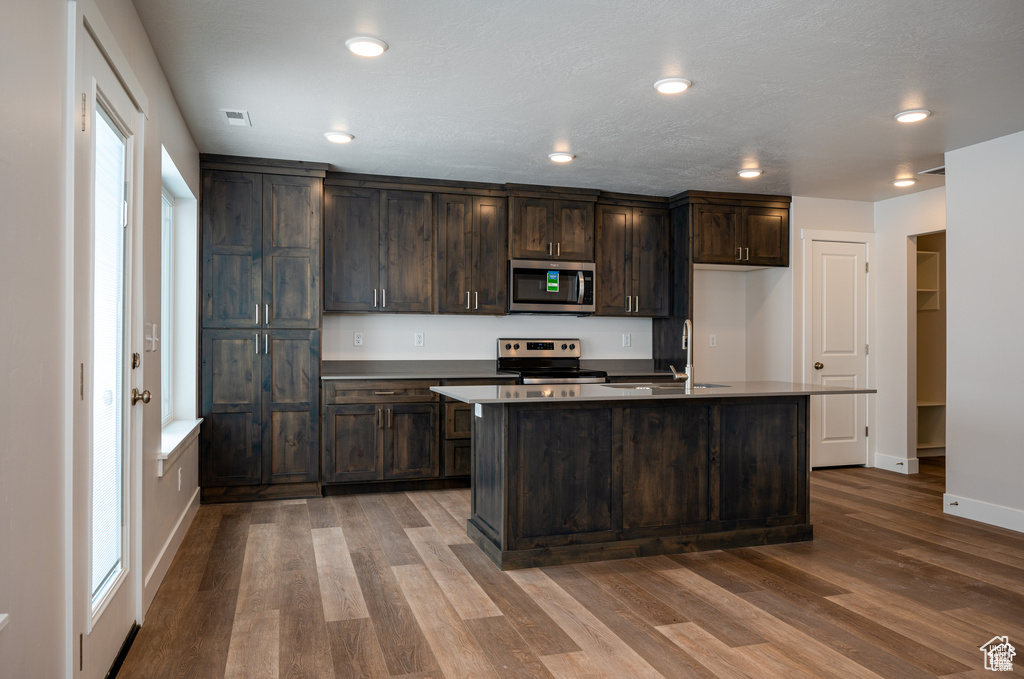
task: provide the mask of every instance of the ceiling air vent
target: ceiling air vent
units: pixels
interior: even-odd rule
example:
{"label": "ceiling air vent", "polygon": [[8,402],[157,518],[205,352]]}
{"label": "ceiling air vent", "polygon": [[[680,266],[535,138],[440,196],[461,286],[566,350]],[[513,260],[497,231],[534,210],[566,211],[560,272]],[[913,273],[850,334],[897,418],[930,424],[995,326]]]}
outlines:
{"label": "ceiling air vent", "polygon": [[239,110],[221,109],[221,111],[226,117],[226,121],[229,125],[238,126],[244,126],[251,127],[251,123],[248,112],[243,110]]}
{"label": "ceiling air vent", "polygon": [[918,172],[919,175],[932,175],[945,176],[945,165]]}

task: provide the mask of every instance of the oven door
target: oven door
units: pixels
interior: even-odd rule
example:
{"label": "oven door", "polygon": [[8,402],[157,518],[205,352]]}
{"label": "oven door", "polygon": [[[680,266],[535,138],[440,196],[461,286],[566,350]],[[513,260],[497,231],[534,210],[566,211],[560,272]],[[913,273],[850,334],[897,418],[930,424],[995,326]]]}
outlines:
{"label": "oven door", "polygon": [[525,385],[550,384],[589,384],[606,383],[608,379],[601,377],[564,377],[560,378],[556,377],[523,377],[521,383]]}
{"label": "oven door", "polygon": [[540,260],[511,260],[509,264],[509,311],[515,312],[588,314],[595,312],[594,295],[594,263],[559,262]]}

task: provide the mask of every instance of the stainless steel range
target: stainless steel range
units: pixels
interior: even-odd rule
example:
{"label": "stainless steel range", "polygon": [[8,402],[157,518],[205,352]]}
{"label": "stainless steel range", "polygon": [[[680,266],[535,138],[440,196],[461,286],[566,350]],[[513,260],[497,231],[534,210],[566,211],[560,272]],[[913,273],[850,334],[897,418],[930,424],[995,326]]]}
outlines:
{"label": "stainless steel range", "polygon": [[545,339],[530,338],[526,339],[504,338],[497,341],[498,365],[498,372],[516,374],[518,384],[602,383],[607,381],[607,372],[580,368],[581,342],[579,338]]}

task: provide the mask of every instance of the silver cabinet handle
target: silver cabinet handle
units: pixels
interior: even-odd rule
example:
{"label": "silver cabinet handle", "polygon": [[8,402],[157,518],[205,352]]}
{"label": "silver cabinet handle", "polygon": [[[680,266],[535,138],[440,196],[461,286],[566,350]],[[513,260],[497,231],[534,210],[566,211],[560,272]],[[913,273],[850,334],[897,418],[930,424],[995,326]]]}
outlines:
{"label": "silver cabinet handle", "polygon": [[548,244],[548,255],[551,256],[552,256],[552,244],[550,241]]}
{"label": "silver cabinet handle", "polygon": [[560,256],[560,242],[557,243],[556,256]]}
{"label": "silver cabinet handle", "polygon": [[745,250],[745,256],[744,260],[747,261],[749,261],[749,247],[746,247]]}
{"label": "silver cabinet handle", "polygon": [[265,303],[264,316],[264,323],[269,326],[269,305]]}
{"label": "silver cabinet handle", "polygon": [[583,302],[585,287],[585,280],[584,275],[582,271],[577,272],[578,285],[579,289],[577,303],[580,306]]}
{"label": "silver cabinet handle", "polygon": [[387,412],[387,428],[393,428],[393,409],[388,407]]}
{"label": "silver cabinet handle", "polygon": [[259,307],[258,302],[255,306],[255,323],[258,327],[260,323],[259,318]]}
{"label": "silver cabinet handle", "polygon": [[375,396],[376,395],[394,395],[397,393],[394,391],[374,391]]}
{"label": "silver cabinet handle", "polygon": [[382,425],[382,420],[381,415],[382,409],[378,408],[374,411],[376,412],[377,424],[377,428],[379,429],[383,428]]}
{"label": "silver cabinet handle", "polygon": [[639,297],[637,295],[635,298],[634,311],[638,314],[640,310],[639,307]]}
{"label": "silver cabinet handle", "polygon": [[631,296],[627,296],[627,307],[626,312],[628,313],[632,313],[632,298]]}
{"label": "silver cabinet handle", "polygon": [[474,310],[478,310],[479,308],[478,291],[474,291]]}
{"label": "silver cabinet handle", "polygon": [[382,288],[381,290],[382,294],[382,309],[387,307],[386,306],[386,289]]}
{"label": "silver cabinet handle", "polygon": [[255,339],[254,343],[255,347],[255,355],[259,355],[260,354],[259,345],[259,333],[255,333]]}
{"label": "silver cabinet handle", "polygon": [[264,333],[264,355],[268,355],[268,335]]}
{"label": "silver cabinet handle", "polygon": [[470,309],[470,293],[468,290],[466,293],[466,299],[467,297],[466,303],[466,307],[465,307],[467,310]]}
{"label": "silver cabinet handle", "polygon": [[377,307],[377,290],[375,287],[374,291],[374,295],[373,308],[376,309]]}
{"label": "silver cabinet handle", "polygon": [[742,247],[737,247],[738,252],[736,260],[738,261],[742,261]]}

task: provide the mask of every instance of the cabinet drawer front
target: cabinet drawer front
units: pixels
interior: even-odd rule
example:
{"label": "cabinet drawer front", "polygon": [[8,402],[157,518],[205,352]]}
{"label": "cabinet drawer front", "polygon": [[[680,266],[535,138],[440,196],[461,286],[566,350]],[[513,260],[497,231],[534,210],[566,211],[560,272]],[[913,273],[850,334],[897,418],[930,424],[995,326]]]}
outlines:
{"label": "cabinet drawer front", "polygon": [[439,385],[437,381],[358,382],[345,380],[325,382],[325,405],[348,403],[413,403],[436,402],[439,395],[430,391],[430,387]]}
{"label": "cabinet drawer front", "polygon": [[471,437],[472,425],[472,418],[473,404],[458,402],[449,402],[445,404],[445,439],[465,439]]}

